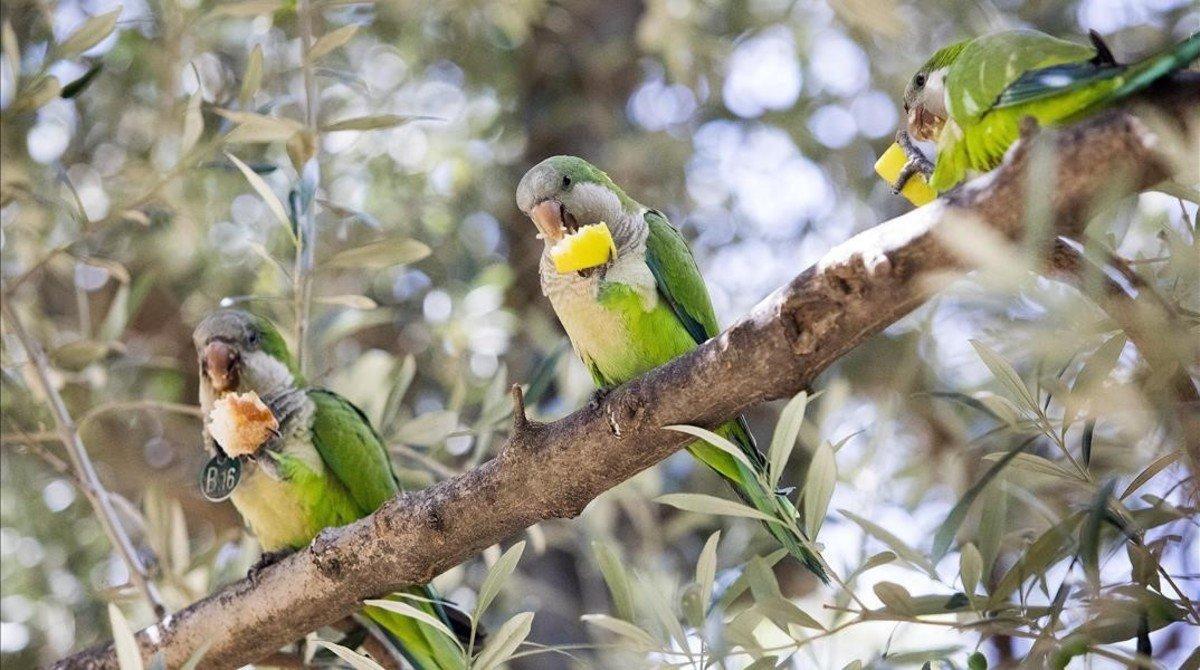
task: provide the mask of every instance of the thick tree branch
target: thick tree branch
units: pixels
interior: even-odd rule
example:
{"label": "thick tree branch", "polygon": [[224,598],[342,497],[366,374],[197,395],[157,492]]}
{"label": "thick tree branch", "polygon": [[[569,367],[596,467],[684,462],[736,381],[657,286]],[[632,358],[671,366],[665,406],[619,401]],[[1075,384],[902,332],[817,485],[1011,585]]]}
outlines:
{"label": "thick tree branch", "polygon": [[[967,265],[940,241],[940,231],[970,218],[1013,240],[1023,237],[1026,170],[1032,145],[1052,146],[1059,162],[1049,209],[1056,236],[1078,237],[1095,202],[1158,184],[1177,168],[1157,151],[1178,143],[1179,123],[1187,124],[1194,157],[1200,87],[1179,87],[1169,100],[1160,95],[1156,105],[1175,126],[1156,128],[1126,112],[1112,112],[1057,134],[1043,133],[1018,145],[1003,167],[936,202],[857,235],[763,301],[752,313],[700,348],[609,393],[602,401],[548,425],[527,420],[518,405],[513,433],[497,457],[475,469],[423,491],[401,495],[370,516],[346,527],[324,531],[310,547],[261,572],[254,581],[242,580],[137,634],[145,657],[161,654],[168,667],[178,667],[196,650],[210,643],[204,667],[235,667],[262,657],[308,632],[354,611],[363,599],[427,580],[542,519],[575,516],[595,497],[678,450],[688,438],[660,427],[673,424],[717,425],[758,402],[794,394],[852,348],[922,304],[932,289],[929,274],[967,271]],[[62,660],[57,667],[114,668],[113,648],[105,645]]]}

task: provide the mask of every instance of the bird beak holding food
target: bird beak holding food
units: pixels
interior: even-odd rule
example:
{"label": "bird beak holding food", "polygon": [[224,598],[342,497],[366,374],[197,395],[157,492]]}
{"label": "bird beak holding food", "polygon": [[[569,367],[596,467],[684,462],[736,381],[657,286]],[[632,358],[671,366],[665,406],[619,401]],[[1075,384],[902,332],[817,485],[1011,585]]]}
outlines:
{"label": "bird beak holding food", "polygon": [[539,238],[552,245],[562,240],[565,235],[565,225],[562,205],[558,200],[551,199],[540,202],[530,210],[529,215],[539,230]]}
{"label": "bird beak holding food", "polygon": [[237,368],[240,361],[240,357],[235,349],[225,342],[218,340],[208,342],[204,349],[202,360],[203,372],[207,377],[217,393],[222,393],[232,389],[237,385]]}
{"label": "bird beak holding food", "polygon": [[940,118],[921,104],[916,104],[907,109],[907,122],[910,135],[918,141],[936,141],[945,120]]}

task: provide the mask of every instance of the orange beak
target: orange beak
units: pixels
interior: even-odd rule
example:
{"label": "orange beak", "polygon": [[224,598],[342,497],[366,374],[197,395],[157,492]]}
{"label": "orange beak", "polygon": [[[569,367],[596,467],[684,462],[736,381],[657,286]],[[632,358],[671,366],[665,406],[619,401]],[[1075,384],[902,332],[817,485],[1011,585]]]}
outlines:
{"label": "orange beak", "polygon": [[539,238],[543,239],[552,244],[562,240],[565,235],[565,227],[562,204],[558,200],[550,199],[537,204],[530,210],[529,215],[539,230]]}

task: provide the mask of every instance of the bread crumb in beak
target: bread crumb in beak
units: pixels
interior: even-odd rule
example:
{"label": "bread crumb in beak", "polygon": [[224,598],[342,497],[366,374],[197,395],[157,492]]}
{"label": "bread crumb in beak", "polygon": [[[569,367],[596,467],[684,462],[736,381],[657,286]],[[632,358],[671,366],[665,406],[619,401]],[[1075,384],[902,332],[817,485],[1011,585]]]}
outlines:
{"label": "bread crumb in beak", "polygon": [[216,400],[208,418],[208,429],[210,434],[228,456],[235,457],[254,453],[272,437],[278,434],[279,422],[268,407],[260,398],[256,392],[251,391],[243,394],[228,393]]}

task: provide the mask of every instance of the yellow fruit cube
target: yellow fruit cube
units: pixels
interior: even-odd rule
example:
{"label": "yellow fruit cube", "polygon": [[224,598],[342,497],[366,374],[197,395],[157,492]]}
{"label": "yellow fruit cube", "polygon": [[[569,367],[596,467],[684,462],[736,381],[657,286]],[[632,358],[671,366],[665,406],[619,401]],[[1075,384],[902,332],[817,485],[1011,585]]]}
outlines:
{"label": "yellow fruit cube", "polygon": [[[907,156],[899,143],[893,143],[880,157],[874,165],[875,172],[890,185],[894,183],[907,161]],[[919,207],[936,199],[937,194],[929,185],[924,175],[917,173],[912,176],[901,190],[901,194],[912,203]]]}
{"label": "yellow fruit cube", "polygon": [[606,263],[616,254],[617,250],[609,229],[605,221],[581,227],[575,232],[567,235],[550,249],[550,253],[556,270],[563,274],[592,268]]}

